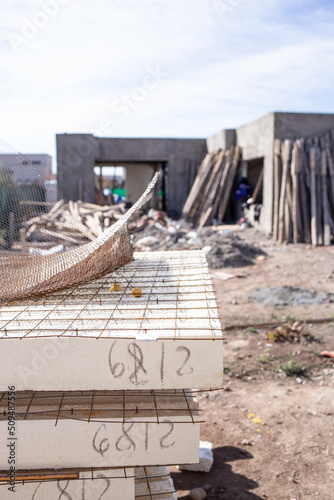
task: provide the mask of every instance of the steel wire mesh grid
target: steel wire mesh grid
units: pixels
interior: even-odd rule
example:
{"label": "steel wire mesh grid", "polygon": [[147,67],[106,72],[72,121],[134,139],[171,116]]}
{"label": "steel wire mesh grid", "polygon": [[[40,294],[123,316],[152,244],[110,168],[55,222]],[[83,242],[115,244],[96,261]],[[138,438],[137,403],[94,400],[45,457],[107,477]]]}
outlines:
{"label": "steel wire mesh grid", "polygon": [[[160,174],[157,172],[138,201],[114,224],[108,228],[99,236],[87,243],[60,253],[52,253],[48,255],[26,255],[17,253],[13,251],[0,251],[0,278],[1,282],[0,297],[0,303],[9,303],[24,298],[41,295],[88,281],[120,267],[132,259],[133,251],[127,229],[127,224],[130,218],[143,206],[149,201]],[[21,166],[16,154],[7,166],[0,166],[0,187],[6,189],[4,196],[8,203],[8,207],[3,207],[0,199],[0,224],[0,248],[2,231],[11,224],[8,219],[13,219],[20,205],[19,197],[13,187],[15,185],[13,175],[20,173]],[[50,216],[60,208],[64,200],[59,200],[51,209],[48,215]],[[73,220],[73,227],[79,224],[78,220]],[[37,196],[36,192],[33,197]]]}
{"label": "steel wire mesh grid", "polygon": [[[112,391],[44,392],[15,392],[15,417],[17,421],[32,420],[54,420],[56,426],[59,420],[67,419],[91,422],[100,422],[125,423],[131,419],[138,423],[160,423],[166,418],[173,423],[173,417],[177,417],[177,423],[199,423],[199,410],[192,394],[183,390],[173,392],[165,391]],[[0,421],[6,421],[8,417],[8,393],[3,391],[0,395]]]}
{"label": "steel wire mesh grid", "polygon": [[[99,468],[76,468],[54,469],[17,470],[15,474],[15,483],[18,484],[44,482],[49,482],[69,480],[98,480],[104,478],[111,479],[129,479],[137,477],[132,467],[124,467],[120,468],[110,467],[101,467]],[[9,471],[0,471],[0,487],[8,484],[9,480]],[[97,473],[103,472],[103,478]],[[81,476],[85,473],[84,477]]]}
{"label": "steel wire mesh grid", "polygon": [[[189,251],[136,253],[134,261],[128,264],[121,269],[88,283],[32,300],[26,300],[16,304],[6,305],[0,308],[0,338],[7,341],[12,338],[51,337],[118,338],[131,338],[147,340],[165,339],[210,340],[222,340],[222,330],[205,254],[199,250]],[[133,295],[133,287],[141,288],[140,297]],[[116,282],[121,287],[120,291],[111,290]]]}
{"label": "steel wire mesh grid", "polygon": [[[167,466],[146,466],[144,467],[130,468],[110,468],[108,467],[96,469],[82,469],[76,468],[56,470],[50,469],[38,470],[16,471],[15,482],[16,486],[32,483],[45,483],[56,482],[60,485],[67,481],[92,481],[103,482],[107,480],[112,481],[116,479],[135,479],[135,486],[136,490],[135,497],[144,500],[156,500],[169,498],[173,499],[176,492]],[[9,482],[8,475],[8,471],[0,471],[0,486],[8,486]]]}

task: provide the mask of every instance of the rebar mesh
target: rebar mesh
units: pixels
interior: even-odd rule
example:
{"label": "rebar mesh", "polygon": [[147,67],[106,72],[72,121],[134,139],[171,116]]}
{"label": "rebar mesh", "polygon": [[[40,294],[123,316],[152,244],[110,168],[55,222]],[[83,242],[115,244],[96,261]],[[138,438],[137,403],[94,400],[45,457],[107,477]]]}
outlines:
{"label": "rebar mesh", "polygon": [[1,193],[0,204],[0,245],[3,249],[0,253],[0,278],[1,282],[0,297],[0,304],[11,302],[26,297],[38,296],[97,278],[120,267],[131,261],[133,253],[127,229],[127,223],[132,215],[144,205],[150,198],[159,175],[157,172],[142,196],[121,219],[107,229],[98,237],[87,243],[60,253],[44,255],[35,255],[23,254],[13,249],[13,241],[17,236],[18,232],[26,220],[34,215],[40,217],[47,212],[49,217],[58,210],[61,201],[52,205],[45,201],[45,194],[41,176],[23,156],[15,153],[1,142],[0,151],[6,151],[6,155],[0,155],[0,189]]}
{"label": "rebar mesh", "polygon": [[[166,418],[173,423],[175,416],[178,423],[194,424],[199,422],[199,411],[193,393],[182,390],[177,390],[173,392],[167,391],[93,391],[49,392],[16,392],[16,406],[15,417],[17,421],[40,420],[53,420],[56,426],[60,420],[77,420],[89,422],[124,423],[132,418],[136,423],[152,423],[159,424]],[[4,392],[0,394],[0,422],[7,420],[8,393]]]}

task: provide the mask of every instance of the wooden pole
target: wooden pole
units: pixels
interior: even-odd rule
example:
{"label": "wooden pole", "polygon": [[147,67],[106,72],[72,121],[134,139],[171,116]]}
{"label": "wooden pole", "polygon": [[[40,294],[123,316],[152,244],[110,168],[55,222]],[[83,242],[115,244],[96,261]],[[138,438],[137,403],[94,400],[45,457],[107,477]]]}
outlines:
{"label": "wooden pole", "polygon": [[281,142],[279,139],[275,139],[274,144],[274,202],[273,233],[274,240],[278,240],[279,216],[280,195],[281,187],[282,170],[281,155]]}
{"label": "wooden pole", "polygon": [[329,216],[328,203],[328,196],[327,173],[327,159],[326,150],[321,150],[321,158],[322,190],[322,201],[323,215],[324,225],[323,244],[328,247],[331,243],[331,235],[330,237],[331,232]]}
{"label": "wooden pole", "polygon": [[323,219],[322,198],[322,177],[321,173],[322,169],[321,162],[321,151],[318,145],[318,138],[314,138],[317,144],[316,151],[316,178],[317,200],[317,237],[318,245],[323,245]]}
{"label": "wooden pole", "polygon": [[22,229],[19,229],[20,239],[21,252],[22,254],[26,254],[27,252],[26,235],[26,233],[24,228],[20,228]]}
{"label": "wooden pole", "polygon": [[300,183],[299,160],[299,141],[296,141],[292,153],[291,171],[292,185],[292,210],[293,232],[293,239],[294,243],[297,243],[303,241],[303,235],[302,220],[300,206]]}
{"label": "wooden pole", "polygon": [[283,158],[282,177],[280,197],[279,212],[279,222],[278,239],[281,243],[284,241],[285,235],[286,222],[285,217],[285,208],[287,191],[287,187],[289,168],[291,148],[291,142],[288,138],[284,142],[282,150],[283,150]]}
{"label": "wooden pole", "polygon": [[100,166],[99,183],[100,194],[99,199],[100,205],[103,205],[103,179],[102,170],[102,166]]}
{"label": "wooden pole", "polygon": [[205,157],[201,164],[198,172],[190,192],[182,210],[182,217],[192,220],[191,219],[194,212],[194,207],[201,191],[205,186],[208,180],[215,155],[214,153],[208,153]]}
{"label": "wooden pole", "polygon": [[318,242],[317,235],[317,211],[316,188],[316,147],[311,147],[309,152],[310,166],[310,171],[311,205],[311,239],[312,245],[317,246]]}
{"label": "wooden pole", "polygon": [[200,229],[212,221],[212,219],[215,214],[221,196],[222,186],[222,180],[223,180],[226,163],[226,153],[221,158],[221,165],[217,173],[212,186],[205,201],[201,217],[199,221],[199,229]]}
{"label": "wooden pole", "polygon": [[310,207],[309,184],[309,166],[305,150],[305,143],[304,139],[300,139],[299,156],[300,185],[301,211],[303,227],[303,240],[306,244],[311,242],[310,227]]}
{"label": "wooden pole", "polygon": [[215,157],[215,162],[211,171],[209,179],[205,187],[201,192],[198,197],[198,201],[195,213],[192,219],[195,224],[199,222],[203,213],[205,204],[208,196],[212,189],[215,184],[217,176],[221,170],[222,162],[225,153],[223,150],[219,150],[218,154]]}
{"label": "wooden pole", "polygon": [[13,244],[14,238],[14,231],[15,217],[13,212],[10,212],[9,217],[8,236],[8,245],[9,249],[11,249]]}
{"label": "wooden pole", "polygon": [[233,183],[237,170],[240,160],[241,150],[238,145],[234,150],[233,162],[227,174],[225,185],[225,187],[219,207],[218,218],[218,222],[222,222],[225,214]]}
{"label": "wooden pole", "polygon": [[286,220],[285,227],[285,233],[286,239],[288,243],[292,243],[293,239],[293,230],[292,207],[292,188],[291,169],[291,165],[290,163],[287,174],[286,195],[285,222]]}

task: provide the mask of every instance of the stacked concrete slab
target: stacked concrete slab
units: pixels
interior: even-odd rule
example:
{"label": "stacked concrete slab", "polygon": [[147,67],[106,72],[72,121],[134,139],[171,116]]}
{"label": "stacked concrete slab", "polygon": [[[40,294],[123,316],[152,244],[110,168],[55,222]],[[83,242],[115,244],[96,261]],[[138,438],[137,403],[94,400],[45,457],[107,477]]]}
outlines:
{"label": "stacked concrete slab", "polygon": [[[131,263],[119,270],[95,281],[39,298],[0,308],[0,364],[1,368],[0,393],[0,463],[3,498],[7,491],[14,498],[9,486],[8,442],[14,442],[15,458],[16,494],[19,499],[65,498],[110,499],[156,498],[160,499],[175,498],[175,492],[166,468],[150,467],[197,462],[198,458],[200,417],[192,388],[210,389],[220,387],[222,382],[222,333],[215,299],[205,257],[201,251],[186,252],[157,252],[137,254]],[[8,434],[9,406],[15,406],[15,436]],[[141,289],[139,293],[133,294],[133,288]]]}

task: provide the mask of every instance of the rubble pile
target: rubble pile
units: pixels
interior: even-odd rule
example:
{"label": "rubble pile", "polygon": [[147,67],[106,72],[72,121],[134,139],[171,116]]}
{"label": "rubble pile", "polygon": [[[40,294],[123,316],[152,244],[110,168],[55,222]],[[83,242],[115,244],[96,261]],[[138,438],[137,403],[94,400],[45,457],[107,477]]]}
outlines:
{"label": "rubble pile", "polygon": [[246,242],[237,234],[228,230],[216,230],[208,227],[198,230],[193,230],[192,224],[183,220],[177,221],[170,220],[163,212],[151,209],[148,213],[136,221],[129,224],[129,230],[132,236],[132,242],[136,251],[166,250],[175,250],[201,248],[206,252],[210,268],[237,267],[241,267],[253,264],[257,256],[266,254],[258,246]]}

